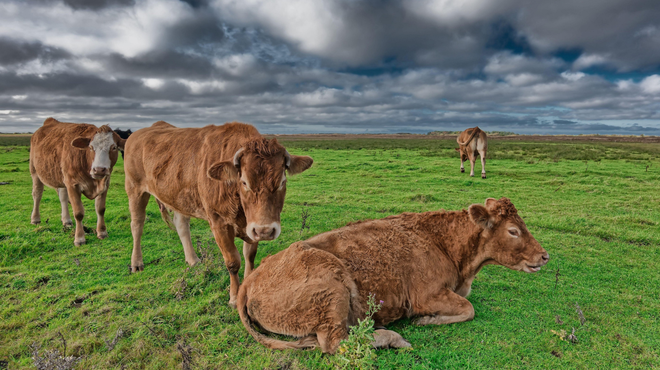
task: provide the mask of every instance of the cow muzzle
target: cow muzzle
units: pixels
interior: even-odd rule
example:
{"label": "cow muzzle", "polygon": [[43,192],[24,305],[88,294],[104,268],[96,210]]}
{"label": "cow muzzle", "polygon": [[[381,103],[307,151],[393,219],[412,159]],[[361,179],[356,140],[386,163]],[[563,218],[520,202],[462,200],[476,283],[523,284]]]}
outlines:
{"label": "cow muzzle", "polygon": [[256,241],[274,240],[279,236],[281,231],[281,227],[279,222],[275,222],[268,224],[258,224],[251,221],[246,228],[248,237],[253,240]]}
{"label": "cow muzzle", "polygon": [[523,267],[523,271],[530,273],[538,272],[541,268],[543,266],[549,261],[549,255],[546,251],[544,253],[540,255],[538,259],[533,263],[528,263],[530,262],[525,263]]}
{"label": "cow muzzle", "polygon": [[110,171],[109,168],[105,167],[94,167],[90,173],[91,177],[95,179],[101,179],[109,175]]}

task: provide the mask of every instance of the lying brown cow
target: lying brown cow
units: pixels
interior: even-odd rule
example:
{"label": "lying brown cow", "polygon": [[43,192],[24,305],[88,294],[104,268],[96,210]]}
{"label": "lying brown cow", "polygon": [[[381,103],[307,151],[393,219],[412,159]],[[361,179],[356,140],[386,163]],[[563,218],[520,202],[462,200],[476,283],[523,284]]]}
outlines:
{"label": "lying brown cow", "polygon": [[34,206],[31,218],[32,224],[39,224],[41,220],[39,207],[44,187],[44,184],[57,190],[61,204],[61,220],[65,226],[72,226],[67,203],[71,203],[76,221],[74,245],[79,246],[85,243],[85,235],[82,222],[84,215],[84,210],[81,198],[81,193],[90,199],[95,199],[95,207],[97,215],[97,237],[102,240],[108,236],[104,219],[106,197],[112,171],[118,157],[118,149],[123,149],[125,142],[105,124],[99,128],[93,125],[60,122],[50,117],[31,137],[30,160],[30,171],[33,183],[33,192]]}
{"label": "lying brown cow", "polygon": [[[239,291],[238,310],[243,324],[254,338],[267,347],[274,349],[320,347],[325,353],[334,353],[342,339],[347,339],[349,327],[365,314],[366,302],[370,293],[383,302],[382,307],[374,316],[376,326],[381,326],[401,318],[416,316],[418,325],[455,323],[472,320],[475,310],[465,297],[470,293],[472,281],[483,265],[499,264],[515,270],[535,272],[548,262],[549,255],[529,232],[512,203],[506,197],[499,200],[488,198],[484,206],[475,203],[467,211],[407,213],[382,219],[355,223],[294,244],[284,251],[264,259],[262,263],[244,282]],[[382,329],[375,331],[374,347],[404,347],[410,345],[395,332]],[[269,332],[303,338],[295,342],[276,340],[256,331],[254,324]]]}
{"label": "lying brown cow", "polygon": [[140,243],[145,219],[145,211],[150,195],[154,195],[159,202],[164,219],[169,219],[166,208],[174,211],[174,224],[184,248],[185,259],[191,266],[199,261],[191,242],[189,225],[190,217],[200,218],[208,221],[230,274],[230,305],[234,307],[239,285],[238,271],[242,262],[234,242],[235,235],[244,240],[243,251],[246,263],[245,276],[249,275],[253,268],[254,259],[259,241],[276,239],[280,233],[280,217],[286,193],[286,170],[291,175],[303,172],[314,163],[311,157],[290,155],[275,139],[270,140],[263,138],[253,126],[239,123],[230,123],[220,126],[211,125],[201,128],[178,128],[161,121],[131,134],[126,144],[125,181],[131,215],[131,229],[134,241],[131,265],[132,272],[140,271],[144,268]]}
{"label": "lying brown cow", "polygon": [[474,170],[477,154],[478,153],[480,155],[482,167],[481,178],[486,179],[485,164],[485,159],[487,152],[487,134],[478,127],[466,129],[457,138],[457,142],[460,146],[454,150],[459,152],[461,159],[461,164],[460,169],[462,173],[465,172],[464,167],[464,161],[469,159],[471,166],[470,176],[474,177]]}

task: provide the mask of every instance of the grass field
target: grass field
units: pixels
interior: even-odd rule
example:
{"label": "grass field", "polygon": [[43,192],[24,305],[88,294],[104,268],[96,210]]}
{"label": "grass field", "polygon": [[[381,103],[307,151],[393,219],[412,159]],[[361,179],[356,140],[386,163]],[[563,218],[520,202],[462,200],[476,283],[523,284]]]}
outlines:
{"label": "grass field", "polygon": [[[389,325],[412,344],[413,350],[378,350],[377,364],[380,369],[567,368],[660,368],[660,144],[493,142],[490,147],[486,181],[460,173],[454,140],[365,140],[293,141],[284,143],[291,153],[310,155],[316,160],[313,168],[289,180],[287,199],[282,216],[282,234],[276,241],[260,243],[257,262],[297,241],[360,219],[379,218],[406,211],[457,210],[492,197],[510,197],[534,235],[550,254],[552,260],[537,274],[527,274],[489,265],[478,274],[469,298],[477,312],[474,321],[443,326],[415,326],[407,319]],[[106,215],[109,238],[101,241],[89,233],[86,246],[73,247],[72,231],[62,229],[56,192],[47,188],[42,201],[42,225],[29,225],[32,204],[27,147],[0,146],[0,182],[10,182],[0,187],[0,363],[6,361],[9,369],[33,368],[32,346],[63,352],[82,358],[76,369],[263,369],[334,369],[336,358],[313,351],[270,351],[247,335],[235,310],[227,307],[229,276],[206,223],[195,219],[191,225],[193,240],[205,262],[189,269],[186,265],[178,236],[161,221],[155,201],[150,202],[143,240],[145,272],[129,274],[132,239],[121,158],[113,174]],[[96,225],[92,201],[85,200],[87,227]],[[302,212],[308,213],[307,228],[302,228]],[[567,340],[574,328],[577,342]],[[584,315],[582,323],[576,305]]]}

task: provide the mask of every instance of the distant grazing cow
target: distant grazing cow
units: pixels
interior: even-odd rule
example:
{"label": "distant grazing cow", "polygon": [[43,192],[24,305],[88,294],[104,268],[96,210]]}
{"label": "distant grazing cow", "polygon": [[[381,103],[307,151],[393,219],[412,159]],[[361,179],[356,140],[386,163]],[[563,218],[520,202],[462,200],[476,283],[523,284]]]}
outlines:
{"label": "distant grazing cow", "polygon": [[[264,259],[261,264],[243,283],[238,294],[238,311],[244,326],[257,341],[273,349],[320,347],[323,352],[334,353],[342,339],[347,339],[350,326],[365,316],[367,297],[374,293],[376,301],[383,301],[381,310],[373,316],[377,327],[405,317],[415,317],[418,325],[456,323],[470,320],[475,316],[472,304],[465,298],[470,292],[473,280],[482,267],[489,264],[499,264],[515,270],[535,272],[548,262],[549,255],[532,236],[512,203],[506,197],[499,200],[488,198],[484,205],[474,204],[467,211],[407,213],[382,219],[355,223],[292,245],[286,250]],[[395,332],[378,328],[373,344],[377,347],[405,347],[410,345]],[[295,342],[279,340],[260,333],[254,328],[255,324],[265,331],[302,338]]]}
{"label": "distant grazing cow", "polygon": [[454,150],[459,152],[461,159],[461,164],[460,169],[463,174],[464,170],[464,161],[469,159],[471,166],[470,176],[474,176],[474,170],[477,154],[478,153],[481,159],[482,169],[481,178],[486,179],[485,164],[485,159],[487,152],[487,134],[478,127],[466,129],[457,138],[457,142],[460,146]]}
{"label": "distant grazing cow", "polygon": [[31,136],[30,161],[30,171],[33,183],[33,192],[34,206],[31,218],[32,224],[39,224],[41,220],[39,207],[44,187],[44,184],[57,190],[61,204],[61,220],[65,226],[72,226],[67,203],[71,203],[76,221],[74,245],[78,246],[85,243],[85,235],[82,222],[84,215],[84,210],[81,198],[81,193],[90,199],[95,199],[95,207],[97,215],[97,237],[102,240],[108,236],[104,219],[106,197],[112,171],[118,157],[118,150],[122,150],[125,142],[106,125],[99,127],[89,124],[64,123],[49,117],[40,128]]}
{"label": "distant grazing cow", "polygon": [[239,285],[238,271],[242,262],[234,242],[234,236],[244,239],[245,277],[251,273],[259,240],[274,240],[280,233],[280,216],[285,198],[287,177],[285,171],[292,175],[305,171],[313,164],[311,157],[290,155],[275,139],[270,140],[263,138],[253,126],[239,123],[230,123],[220,126],[211,125],[201,128],[177,128],[161,120],[148,128],[138,130],[129,137],[126,144],[126,188],[132,220],[131,226],[134,242],[131,266],[133,273],[144,269],[140,243],[145,219],[145,211],[150,195],[157,197],[164,220],[169,221],[168,208],[174,212],[174,224],[184,248],[185,259],[191,266],[199,261],[191,242],[189,225],[190,217],[200,218],[208,221],[230,274],[230,305],[234,307]]}

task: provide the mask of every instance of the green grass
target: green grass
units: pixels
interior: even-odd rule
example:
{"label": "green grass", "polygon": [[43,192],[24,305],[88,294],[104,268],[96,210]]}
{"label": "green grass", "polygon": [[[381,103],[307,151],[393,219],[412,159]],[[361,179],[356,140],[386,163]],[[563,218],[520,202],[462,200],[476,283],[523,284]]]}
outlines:
{"label": "green grass", "polygon": [[[434,369],[439,368],[660,368],[660,210],[660,146],[656,144],[519,142],[491,142],[486,180],[460,173],[454,141],[360,139],[327,141],[284,141],[290,153],[310,155],[316,160],[312,169],[290,179],[282,220],[282,234],[277,240],[260,244],[256,262],[287,247],[291,243],[360,219],[377,218],[406,211],[454,210],[502,196],[510,197],[535,237],[552,255],[549,264],[538,274],[526,274],[488,265],[475,279],[470,299],[477,315],[471,323],[418,327],[403,319],[389,326],[412,344],[413,350],[378,350],[378,368]],[[74,247],[71,231],[61,229],[57,192],[47,189],[42,200],[42,226],[29,225],[32,204],[27,147],[0,147],[0,180],[11,184],[0,186],[0,361],[8,361],[10,369],[32,368],[30,345],[37,343],[44,349],[63,349],[58,332],[67,340],[67,355],[83,356],[77,369],[169,369],[183,366],[177,342],[191,346],[192,369],[334,368],[335,359],[315,351],[271,351],[258,344],[245,331],[236,312],[227,306],[229,278],[207,224],[195,219],[190,226],[199,253],[207,256],[204,263],[188,269],[177,234],[163,224],[154,201],[150,202],[143,240],[145,272],[129,274],[132,239],[121,158],[115,168],[109,193],[106,220],[110,237],[102,242],[89,233],[86,246]],[[575,327],[578,343],[564,341],[551,330],[571,332]],[[87,226],[94,227],[93,201],[85,200]],[[112,351],[106,347],[120,327],[125,332]],[[301,231],[301,213],[309,211],[308,228]],[[582,326],[575,308],[578,303],[587,321]]]}

